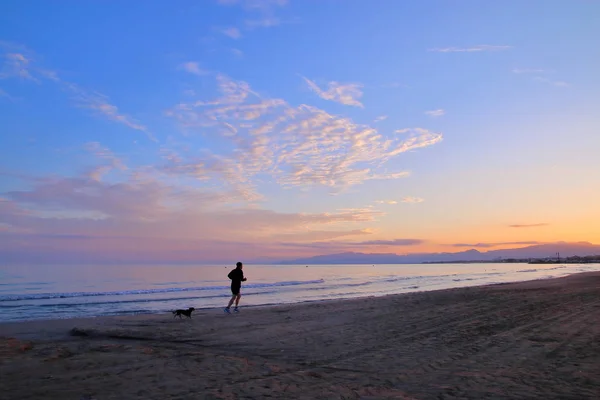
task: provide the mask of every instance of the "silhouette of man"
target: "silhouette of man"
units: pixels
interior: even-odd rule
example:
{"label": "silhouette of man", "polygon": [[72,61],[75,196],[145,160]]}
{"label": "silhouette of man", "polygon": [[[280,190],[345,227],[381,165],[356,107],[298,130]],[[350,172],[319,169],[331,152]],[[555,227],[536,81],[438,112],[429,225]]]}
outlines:
{"label": "silhouette of man", "polygon": [[239,312],[238,306],[241,296],[241,283],[247,280],[244,276],[242,269],[243,269],[243,265],[241,261],[236,263],[236,268],[231,271],[228,275],[228,277],[231,281],[231,288],[232,296],[227,306],[224,311],[226,313],[230,313],[230,308],[235,300],[234,312]]}

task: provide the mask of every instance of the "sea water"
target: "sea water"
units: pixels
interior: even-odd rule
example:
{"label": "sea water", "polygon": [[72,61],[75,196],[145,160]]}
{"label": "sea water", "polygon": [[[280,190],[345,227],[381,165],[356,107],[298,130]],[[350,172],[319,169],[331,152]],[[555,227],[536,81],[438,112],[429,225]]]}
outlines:
{"label": "sea water", "polygon": [[[224,307],[231,296],[227,274],[234,266],[146,265],[18,266],[0,265],[0,322],[36,319],[51,319],[93,316],[167,312],[176,308],[214,309]],[[413,264],[391,265],[244,265],[244,273],[248,280],[243,285],[241,307],[394,294],[558,277],[580,272],[600,270],[600,264],[487,264]]]}

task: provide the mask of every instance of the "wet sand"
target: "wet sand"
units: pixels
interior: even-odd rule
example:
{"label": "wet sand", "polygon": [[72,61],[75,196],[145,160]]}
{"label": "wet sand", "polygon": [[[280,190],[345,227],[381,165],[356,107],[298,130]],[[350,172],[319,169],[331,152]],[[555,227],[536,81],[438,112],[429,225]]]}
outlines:
{"label": "wet sand", "polygon": [[203,310],[194,314],[192,320],[176,319],[170,314],[11,323],[0,325],[0,399],[98,399],[507,399],[600,399],[600,273],[586,273],[558,279],[369,298],[243,309],[239,315],[225,315],[219,310]]}

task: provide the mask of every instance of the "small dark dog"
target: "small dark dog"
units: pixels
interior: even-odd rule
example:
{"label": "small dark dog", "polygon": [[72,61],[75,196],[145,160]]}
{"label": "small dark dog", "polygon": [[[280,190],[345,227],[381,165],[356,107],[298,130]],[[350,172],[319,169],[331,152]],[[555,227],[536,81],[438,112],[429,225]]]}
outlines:
{"label": "small dark dog", "polygon": [[195,308],[191,307],[186,310],[182,309],[178,309],[171,312],[174,314],[174,318],[178,316],[181,320],[183,314],[183,316],[186,316],[191,319],[191,315]]}

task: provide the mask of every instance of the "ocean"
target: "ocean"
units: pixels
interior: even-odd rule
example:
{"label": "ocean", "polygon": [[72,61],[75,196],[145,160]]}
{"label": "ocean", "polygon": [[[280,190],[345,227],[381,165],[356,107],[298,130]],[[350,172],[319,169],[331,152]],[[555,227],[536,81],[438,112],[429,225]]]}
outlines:
{"label": "ocean", "polygon": [[[129,265],[113,266],[14,266],[0,266],[0,322],[40,319],[56,319],[80,317],[167,312],[176,308],[219,309],[225,306],[230,296],[228,273],[234,266]],[[399,265],[295,265],[278,266],[270,265],[244,265],[244,272],[248,280],[243,285],[241,307],[252,307],[264,305],[395,294],[499,283],[558,277],[574,273],[600,270],[600,264],[403,264]]]}

